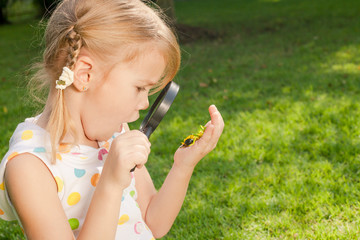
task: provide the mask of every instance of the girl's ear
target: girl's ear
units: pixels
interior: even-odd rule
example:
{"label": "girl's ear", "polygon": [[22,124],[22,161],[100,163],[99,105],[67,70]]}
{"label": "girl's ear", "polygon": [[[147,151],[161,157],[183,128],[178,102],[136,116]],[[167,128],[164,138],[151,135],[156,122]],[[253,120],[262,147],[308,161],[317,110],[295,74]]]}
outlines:
{"label": "girl's ear", "polygon": [[73,70],[74,74],[74,79],[73,86],[79,91],[86,91],[90,86],[90,82],[92,74],[93,64],[93,62],[91,58],[87,56],[83,55],[79,56],[76,62],[75,66]]}

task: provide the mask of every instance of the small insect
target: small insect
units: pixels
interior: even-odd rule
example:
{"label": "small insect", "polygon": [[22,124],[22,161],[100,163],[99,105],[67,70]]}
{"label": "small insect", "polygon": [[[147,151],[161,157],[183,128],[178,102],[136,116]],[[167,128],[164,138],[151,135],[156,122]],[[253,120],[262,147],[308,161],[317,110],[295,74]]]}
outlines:
{"label": "small insect", "polygon": [[181,144],[182,144],[181,147],[188,147],[194,145],[197,140],[201,138],[206,128],[207,127],[205,127],[201,125],[200,124],[200,128],[197,134],[193,135],[193,134],[188,136],[188,137],[185,138]]}

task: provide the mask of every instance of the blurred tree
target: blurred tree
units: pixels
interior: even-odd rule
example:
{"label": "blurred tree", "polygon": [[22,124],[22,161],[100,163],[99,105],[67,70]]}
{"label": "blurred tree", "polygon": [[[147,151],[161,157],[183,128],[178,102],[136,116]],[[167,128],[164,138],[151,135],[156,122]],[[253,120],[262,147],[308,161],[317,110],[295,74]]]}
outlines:
{"label": "blurred tree", "polygon": [[49,17],[51,16],[51,14],[56,7],[60,0],[34,0],[35,4],[39,7],[39,14],[40,16]]}
{"label": "blurred tree", "polygon": [[169,18],[172,22],[173,23],[177,22],[176,21],[175,8],[174,4],[174,0],[155,0],[154,3],[155,1],[158,5],[164,12]]}
{"label": "blurred tree", "polygon": [[0,0],[0,24],[4,24],[9,23],[8,19],[7,18],[7,7],[9,0]]}
{"label": "blurred tree", "polygon": [[217,39],[221,37],[223,33],[219,33],[215,31],[200,27],[192,26],[186,24],[182,24],[178,22],[177,21],[175,11],[175,7],[174,0],[150,0],[153,2],[157,4],[167,16],[171,22],[170,21],[170,25],[174,26],[175,30],[177,33],[179,40],[181,43],[185,43],[197,40],[198,39]]}

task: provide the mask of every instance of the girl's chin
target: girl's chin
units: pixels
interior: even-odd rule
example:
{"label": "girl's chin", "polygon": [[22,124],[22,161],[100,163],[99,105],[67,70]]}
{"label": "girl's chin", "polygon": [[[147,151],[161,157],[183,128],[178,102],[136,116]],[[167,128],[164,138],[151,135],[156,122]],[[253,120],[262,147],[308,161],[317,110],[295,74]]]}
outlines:
{"label": "girl's chin", "polygon": [[127,123],[134,122],[139,119],[139,114],[137,111],[137,114],[133,116],[129,119],[130,120],[126,122],[129,122]]}

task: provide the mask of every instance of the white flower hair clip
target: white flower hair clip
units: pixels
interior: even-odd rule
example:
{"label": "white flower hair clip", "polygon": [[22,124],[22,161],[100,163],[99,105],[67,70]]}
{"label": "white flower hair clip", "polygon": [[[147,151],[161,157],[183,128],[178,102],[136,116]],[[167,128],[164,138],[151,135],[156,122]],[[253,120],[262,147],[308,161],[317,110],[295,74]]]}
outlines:
{"label": "white flower hair clip", "polygon": [[64,67],[61,76],[60,75],[59,80],[56,80],[56,89],[64,90],[64,89],[72,84],[74,80],[74,72],[67,67]]}

